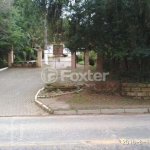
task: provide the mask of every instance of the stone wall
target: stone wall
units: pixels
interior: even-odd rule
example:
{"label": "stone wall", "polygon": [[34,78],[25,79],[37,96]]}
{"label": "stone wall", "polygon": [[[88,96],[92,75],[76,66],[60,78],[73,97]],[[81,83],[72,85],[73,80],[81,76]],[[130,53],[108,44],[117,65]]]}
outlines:
{"label": "stone wall", "polygon": [[34,62],[30,61],[32,62],[28,62],[26,61],[24,62],[20,62],[16,63],[18,62],[12,64],[12,67],[27,68],[34,67],[37,67],[37,62],[36,61]]}
{"label": "stone wall", "polygon": [[135,83],[122,83],[122,90],[121,92],[123,96],[129,96],[135,98],[142,99],[146,99],[150,100],[150,84]]}

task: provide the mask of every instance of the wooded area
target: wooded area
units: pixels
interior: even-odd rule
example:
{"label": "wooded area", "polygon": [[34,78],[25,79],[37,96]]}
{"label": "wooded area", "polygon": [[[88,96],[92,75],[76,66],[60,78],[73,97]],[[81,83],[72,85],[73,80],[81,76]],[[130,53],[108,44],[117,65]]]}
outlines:
{"label": "wooded area", "polygon": [[27,0],[0,0],[0,67],[5,63],[3,56],[12,49],[15,51],[15,61],[36,59],[35,52],[39,47],[44,48],[44,30],[48,30],[48,42],[64,42],[65,44],[72,52],[79,51],[93,50],[97,55],[97,67],[104,71],[110,71],[112,78],[121,79],[129,81],[144,82],[150,82],[150,9],[150,0]]}

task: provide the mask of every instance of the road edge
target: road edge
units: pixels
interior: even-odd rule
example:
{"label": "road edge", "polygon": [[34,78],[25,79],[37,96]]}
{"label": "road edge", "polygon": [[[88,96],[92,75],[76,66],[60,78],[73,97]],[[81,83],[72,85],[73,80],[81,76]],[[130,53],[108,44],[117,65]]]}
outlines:
{"label": "road edge", "polygon": [[0,72],[5,70],[9,68],[10,67],[7,67],[0,69]]}
{"label": "road edge", "polygon": [[52,114],[53,112],[51,109],[39,101],[37,100],[39,92],[40,93],[43,89],[44,91],[44,87],[40,89],[39,89],[35,96],[34,100],[37,105],[49,113]]}

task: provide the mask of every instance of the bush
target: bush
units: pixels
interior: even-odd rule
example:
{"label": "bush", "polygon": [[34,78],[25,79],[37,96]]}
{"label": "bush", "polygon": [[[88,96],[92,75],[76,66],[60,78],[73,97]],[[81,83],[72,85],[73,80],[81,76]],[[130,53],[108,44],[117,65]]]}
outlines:
{"label": "bush", "polygon": [[6,67],[5,66],[7,62],[6,61],[6,60],[0,58],[0,68]]}
{"label": "bush", "polygon": [[84,65],[84,61],[79,61],[81,62],[77,62],[79,63],[77,64]]}
{"label": "bush", "polygon": [[17,62],[22,61],[20,57],[19,56],[15,56],[15,57],[14,61]]}
{"label": "bush", "polygon": [[[94,66],[96,65],[97,55],[93,50],[89,52],[89,65]],[[81,55],[77,55],[77,63],[81,65],[84,65],[84,53],[83,52],[79,54]]]}
{"label": "bush", "polygon": [[37,55],[36,57],[33,53],[33,55],[31,55],[31,60],[37,60]]}
{"label": "bush", "polygon": [[89,65],[94,66],[96,64],[97,56],[97,55],[93,50],[89,52]]}
{"label": "bush", "polygon": [[77,63],[83,61],[84,59],[84,53],[79,53],[81,54],[77,55]]}

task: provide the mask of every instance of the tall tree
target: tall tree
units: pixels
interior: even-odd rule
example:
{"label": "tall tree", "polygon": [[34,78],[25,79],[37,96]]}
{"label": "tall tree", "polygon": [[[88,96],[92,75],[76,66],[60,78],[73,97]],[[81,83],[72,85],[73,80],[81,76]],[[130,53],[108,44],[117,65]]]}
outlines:
{"label": "tall tree", "polygon": [[[112,61],[109,68],[113,67],[113,61],[117,65],[116,69],[128,71],[132,71],[133,66],[135,66],[139,72],[142,72],[142,68],[146,68],[145,63],[148,59],[150,55],[150,31],[149,33],[150,27],[150,22],[149,24],[150,16],[150,0],[139,0],[135,1],[127,0],[97,0],[93,1],[89,0],[85,0],[80,2],[73,6],[70,6],[70,12],[68,16],[69,20],[67,21],[69,22],[65,32],[67,42],[66,42],[69,47],[72,51],[77,50],[83,51],[90,45],[98,54],[101,58],[99,59],[97,64],[98,68],[102,68],[102,62],[102,58],[108,62],[108,61]],[[125,66],[125,69],[119,68],[118,64],[124,62]]]}

